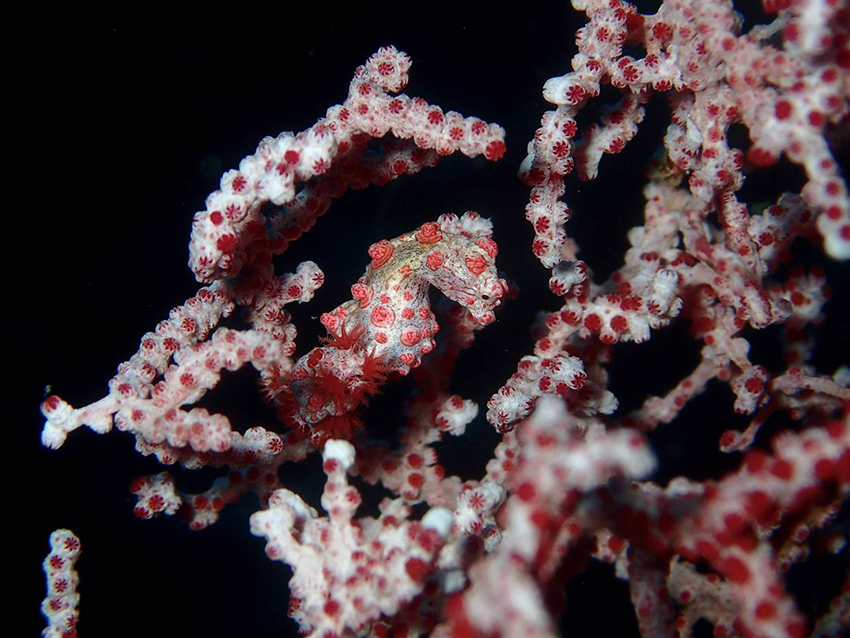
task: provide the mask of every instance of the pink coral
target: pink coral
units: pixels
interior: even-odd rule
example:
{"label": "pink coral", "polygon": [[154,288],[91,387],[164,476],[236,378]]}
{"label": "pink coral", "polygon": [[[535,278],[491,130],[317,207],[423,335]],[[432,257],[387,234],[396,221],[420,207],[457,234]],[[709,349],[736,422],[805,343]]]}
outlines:
{"label": "pink coral", "polygon": [[[42,442],[63,451],[36,460],[45,480],[41,517],[69,517],[97,549],[108,532],[116,541],[108,568],[127,575],[154,569],[156,582],[134,589],[133,576],[97,576],[132,606],[97,604],[152,629],[212,634],[207,616],[234,615],[244,634],[256,614],[219,608],[286,610],[302,631],[322,636],[556,635],[584,612],[598,633],[689,634],[708,621],[716,636],[837,635],[847,624],[847,585],[834,575],[848,564],[842,530],[850,481],[850,378],[846,366],[846,267],[824,258],[846,259],[850,242],[845,176],[836,157],[848,130],[847,2],[765,0],[760,25],[725,1],[664,0],[652,13],[619,0],[574,0],[586,17],[576,31],[571,69],[543,83],[531,66],[557,59],[574,39],[553,16],[523,21],[525,41],[500,38],[510,20],[491,10],[428,7],[429,41],[446,48],[438,82],[424,74],[419,93],[454,86],[440,102],[468,103],[531,140],[521,165],[521,144],[505,145],[503,128],[403,94],[412,60],[392,46],[381,49],[355,70],[347,97],[310,127],[262,139],[255,152],[225,153],[227,170],[193,221],[188,260],[201,289],[175,291],[164,253],[174,229],[153,216],[128,231],[133,247],[110,254],[119,238],[73,241],[61,229],[88,223],[63,199],[42,254],[59,262],[31,308],[45,323],[36,342],[50,349],[34,358],[56,375],[62,361],[74,373],[52,382],[64,396],[93,399],[73,378],[101,377],[99,345],[122,352],[105,328],[132,333],[149,298],[185,299],[149,332],[109,384],[107,396],[79,409],[47,391]],[[203,91],[212,122],[243,101],[253,114],[275,90],[318,115],[337,66],[318,45],[305,55],[294,43],[319,22],[287,20],[284,34],[254,15],[246,42]],[[158,153],[146,166],[155,198],[149,201],[132,167],[146,135],[125,135],[120,162],[105,161],[106,143],[97,149],[96,171],[63,190],[100,212],[120,200],[136,212],[197,196],[168,191],[174,171]],[[259,497],[250,530],[265,540],[267,557],[290,565],[289,597],[259,576],[235,544],[201,545],[239,516],[235,505],[249,494]],[[124,475],[144,475],[131,483],[138,518],[177,514],[199,533],[173,553],[156,530],[115,523],[109,486]],[[176,468],[155,474],[112,449],[78,462],[78,446],[107,450],[73,432],[84,425],[101,434],[114,427],[132,434],[138,452]],[[113,257],[91,279],[116,277],[95,300],[69,273],[68,261]],[[278,111],[221,143],[240,143],[285,121],[306,126],[307,117]],[[798,592],[803,569],[819,570],[816,610]],[[370,36],[347,22],[334,37],[343,49]],[[344,198],[347,214],[320,221],[336,198],[371,185],[384,186]],[[265,403],[252,411],[239,383],[256,380]],[[118,179],[131,181],[136,197],[106,194]],[[221,44],[205,32],[201,51],[215,57]],[[449,158],[438,172],[421,171],[458,150],[472,159]],[[233,9],[226,33],[238,39],[240,11]],[[539,83],[551,109],[540,118]],[[30,166],[61,173],[42,156]],[[189,610],[183,620],[162,614],[173,607]],[[320,25],[343,24],[333,8]],[[586,585],[601,568],[605,587]],[[370,4],[368,24],[386,19]],[[506,11],[544,12],[544,7],[506,7]],[[195,567],[177,567],[195,552]],[[82,621],[97,626],[97,610]]]}

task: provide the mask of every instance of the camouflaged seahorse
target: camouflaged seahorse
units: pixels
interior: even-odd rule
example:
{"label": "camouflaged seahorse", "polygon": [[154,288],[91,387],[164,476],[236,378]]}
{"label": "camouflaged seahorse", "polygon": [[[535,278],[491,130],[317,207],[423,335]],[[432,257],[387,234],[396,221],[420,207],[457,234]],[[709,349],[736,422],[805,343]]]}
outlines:
{"label": "camouflaged seahorse", "polygon": [[428,288],[432,285],[466,308],[477,322],[487,324],[495,320],[493,311],[507,290],[506,282],[498,277],[495,262],[498,247],[491,237],[493,224],[472,211],[459,218],[452,214],[443,214],[437,222],[427,222],[413,232],[373,244],[368,252],[372,260],[363,276],[351,288],[353,298],[320,318],[329,335],[324,346],[315,348],[296,363],[291,373],[291,390],[278,397],[284,407],[284,413],[302,428],[310,428],[314,441],[320,443],[329,436],[345,438],[360,424],[353,412],[373,394],[389,373],[406,374],[421,363],[421,357],[435,349],[434,336],[439,328],[429,303]]}

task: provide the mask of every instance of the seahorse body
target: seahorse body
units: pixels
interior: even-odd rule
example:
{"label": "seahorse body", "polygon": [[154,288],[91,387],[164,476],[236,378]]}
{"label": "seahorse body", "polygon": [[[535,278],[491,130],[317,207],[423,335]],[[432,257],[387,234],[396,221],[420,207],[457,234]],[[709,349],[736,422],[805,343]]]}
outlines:
{"label": "seahorse body", "polygon": [[288,414],[301,428],[310,428],[314,441],[321,442],[329,436],[344,437],[360,423],[352,413],[375,391],[387,374],[395,372],[405,375],[421,363],[421,358],[435,348],[434,336],[439,328],[429,303],[428,288],[430,284],[466,308],[476,321],[486,325],[494,320],[494,310],[507,290],[507,283],[498,277],[495,262],[497,247],[492,238],[492,223],[472,211],[460,217],[446,213],[435,222],[425,223],[416,230],[391,240],[382,240],[369,247],[371,262],[363,275],[351,288],[353,298],[320,318],[329,333],[328,345],[315,348],[299,359],[292,370],[291,396],[284,398]]}

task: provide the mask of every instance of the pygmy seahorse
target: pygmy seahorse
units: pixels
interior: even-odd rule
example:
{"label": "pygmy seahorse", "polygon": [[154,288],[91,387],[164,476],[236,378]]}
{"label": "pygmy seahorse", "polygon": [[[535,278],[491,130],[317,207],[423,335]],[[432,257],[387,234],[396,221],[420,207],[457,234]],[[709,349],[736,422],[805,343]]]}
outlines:
{"label": "pygmy seahorse", "polygon": [[474,320],[485,325],[495,320],[493,311],[507,291],[506,281],[498,277],[495,262],[498,247],[492,238],[492,223],[474,212],[468,212],[459,218],[453,214],[444,214],[435,222],[427,222],[414,231],[390,240],[382,240],[371,245],[368,251],[371,261],[365,272],[351,288],[352,299],[320,317],[329,334],[323,346],[315,348],[298,360],[291,371],[290,383],[277,398],[285,416],[303,431],[309,430],[315,444],[321,444],[328,438],[348,438],[360,424],[355,412],[391,373],[407,374],[421,363],[421,358],[435,348],[434,336],[439,328],[429,303],[428,290],[431,284],[468,310]]}

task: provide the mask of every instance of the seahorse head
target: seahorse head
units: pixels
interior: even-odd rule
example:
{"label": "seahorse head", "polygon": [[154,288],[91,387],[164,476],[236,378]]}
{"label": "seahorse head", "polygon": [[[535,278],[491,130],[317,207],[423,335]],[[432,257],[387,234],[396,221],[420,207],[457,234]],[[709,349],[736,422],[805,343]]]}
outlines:
{"label": "seahorse head", "polygon": [[495,260],[498,249],[492,238],[492,223],[475,212],[465,212],[460,218],[453,214],[444,214],[435,222],[425,224],[417,231],[417,235],[440,237],[440,241],[435,241],[433,250],[426,256],[423,277],[440,290],[448,297],[468,309],[472,317],[478,322],[487,325],[495,319],[493,309],[499,305],[507,290],[506,281],[498,277]]}

